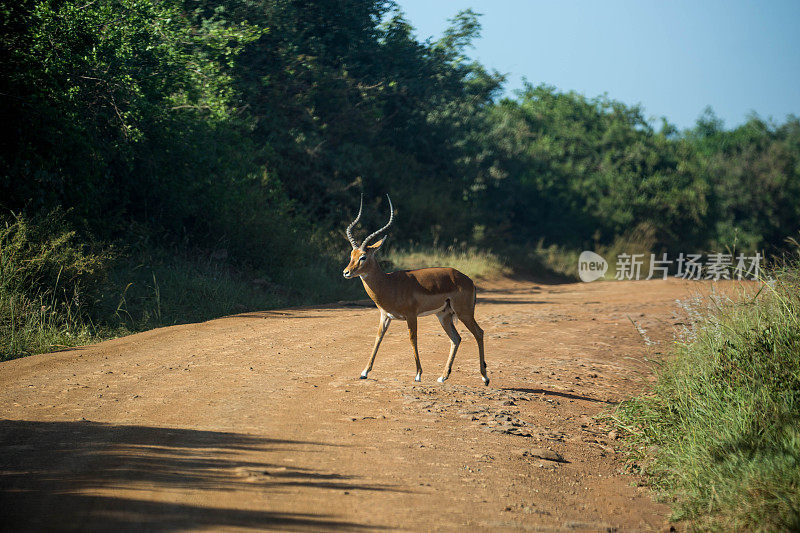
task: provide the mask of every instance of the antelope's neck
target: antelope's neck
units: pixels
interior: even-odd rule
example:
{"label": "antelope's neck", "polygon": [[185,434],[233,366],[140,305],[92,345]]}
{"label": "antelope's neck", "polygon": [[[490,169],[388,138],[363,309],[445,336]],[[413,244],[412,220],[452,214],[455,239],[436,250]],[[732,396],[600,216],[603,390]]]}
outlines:
{"label": "antelope's neck", "polygon": [[385,291],[387,280],[387,274],[380,269],[376,264],[374,267],[360,276],[362,282],[366,291],[372,300],[379,306],[381,306],[380,302],[381,296]]}

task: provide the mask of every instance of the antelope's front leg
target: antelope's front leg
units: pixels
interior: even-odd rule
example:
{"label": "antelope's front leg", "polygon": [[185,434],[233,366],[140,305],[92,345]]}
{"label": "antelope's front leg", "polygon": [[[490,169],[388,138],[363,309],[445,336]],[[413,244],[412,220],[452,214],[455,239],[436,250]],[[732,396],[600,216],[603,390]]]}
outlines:
{"label": "antelope's front leg", "polygon": [[410,340],[413,348],[417,372],[414,381],[419,382],[421,381],[422,368],[421,365],[418,352],[417,337],[417,316],[408,316],[407,321]]}
{"label": "antelope's front leg", "polygon": [[369,360],[368,364],[362,372],[360,378],[362,379],[366,379],[373,366],[376,355],[382,340],[391,321],[391,319],[387,313],[381,310],[379,326],[371,356]]}

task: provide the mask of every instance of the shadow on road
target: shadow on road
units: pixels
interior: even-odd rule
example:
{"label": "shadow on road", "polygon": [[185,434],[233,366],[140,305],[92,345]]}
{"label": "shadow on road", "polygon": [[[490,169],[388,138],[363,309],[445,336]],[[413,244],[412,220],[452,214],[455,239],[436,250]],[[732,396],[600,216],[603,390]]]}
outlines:
{"label": "shadow on road", "polygon": [[327,318],[323,315],[303,314],[294,314],[286,312],[280,312],[260,311],[258,312],[246,313],[226,316],[221,318],[235,318],[266,319],[275,318],[284,320],[285,319],[312,319]]}
{"label": "shadow on road", "polygon": [[547,304],[552,302],[542,301],[543,300],[520,299],[491,298],[483,298],[479,297],[477,301],[479,305],[482,304],[498,304],[505,305],[509,304],[526,305],[532,305]]}
{"label": "shadow on road", "polygon": [[[243,491],[263,493],[264,497],[256,500],[267,504],[269,492],[299,486],[338,491],[401,491],[393,486],[363,484],[348,475],[253,461],[251,456],[263,451],[323,450],[332,445],[318,442],[285,440],[226,432],[105,424],[88,421],[52,422],[0,420],[0,531],[66,530],[95,531],[167,531],[208,528],[221,529],[239,527],[262,529],[271,528],[289,531],[324,530],[357,530],[376,527],[338,520],[328,515],[273,512],[267,509],[220,508],[212,495],[221,491]],[[191,499],[179,497],[191,491]],[[154,493],[159,501],[151,501]]]}
{"label": "shadow on road", "polygon": [[542,394],[546,396],[555,396],[570,399],[587,401],[591,402],[604,403],[610,405],[616,405],[616,402],[580,395],[564,392],[541,389],[523,388],[512,387],[508,388],[503,388],[504,391],[531,394]]}

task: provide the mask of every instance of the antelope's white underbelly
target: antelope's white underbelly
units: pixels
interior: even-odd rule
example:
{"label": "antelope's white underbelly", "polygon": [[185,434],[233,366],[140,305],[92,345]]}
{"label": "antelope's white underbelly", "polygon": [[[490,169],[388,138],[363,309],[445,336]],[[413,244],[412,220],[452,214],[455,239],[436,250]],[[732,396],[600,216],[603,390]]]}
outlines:
{"label": "antelope's white underbelly", "polygon": [[[422,317],[430,315],[439,313],[445,310],[448,307],[449,301],[448,299],[442,306],[436,309],[431,310],[422,312],[417,315],[418,317]],[[404,320],[407,318],[405,316],[389,313],[387,311],[387,316],[392,319]]]}

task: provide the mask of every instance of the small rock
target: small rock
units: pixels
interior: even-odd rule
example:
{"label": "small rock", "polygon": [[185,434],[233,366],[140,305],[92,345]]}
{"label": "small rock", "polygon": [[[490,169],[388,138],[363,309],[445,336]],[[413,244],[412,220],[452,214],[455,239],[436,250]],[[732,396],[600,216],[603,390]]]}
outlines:
{"label": "small rock", "polygon": [[608,438],[611,440],[616,440],[618,437],[617,431],[613,430],[608,433]]}
{"label": "small rock", "polygon": [[560,463],[564,463],[568,462],[558,453],[554,451],[542,448],[532,448],[532,449],[524,451],[522,455],[525,457],[535,457],[541,459]]}

